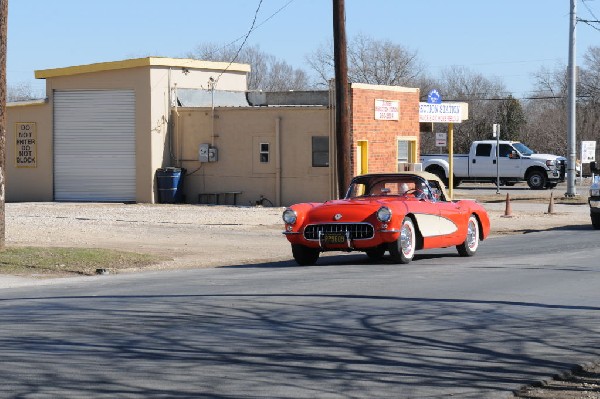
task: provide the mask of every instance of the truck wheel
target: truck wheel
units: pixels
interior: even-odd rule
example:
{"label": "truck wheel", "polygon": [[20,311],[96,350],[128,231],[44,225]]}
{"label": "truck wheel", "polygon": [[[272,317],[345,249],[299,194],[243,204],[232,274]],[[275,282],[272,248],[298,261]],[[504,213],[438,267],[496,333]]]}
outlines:
{"label": "truck wheel", "polygon": [[537,170],[533,170],[535,171],[530,172],[527,177],[527,183],[530,188],[534,190],[540,190],[545,188],[546,184],[546,179],[547,181],[546,175],[543,171]]}
{"label": "truck wheel", "polygon": [[600,230],[600,214],[591,214],[591,221],[594,228],[594,229],[599,230]]}
{"label": "truck wheel", "polygon": [[433,167],[426,170],[426,171],[435,175],[439,178],[446,187],[448,187],[450,181],[446,178],[444,170],[439,167]]}

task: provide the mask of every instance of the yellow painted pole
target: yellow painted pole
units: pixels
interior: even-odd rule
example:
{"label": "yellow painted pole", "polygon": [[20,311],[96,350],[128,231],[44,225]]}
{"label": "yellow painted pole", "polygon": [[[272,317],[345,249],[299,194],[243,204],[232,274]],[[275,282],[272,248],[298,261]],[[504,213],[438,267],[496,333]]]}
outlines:
{"label": "yellow painted pole", "polygon": [[449,168],[449,173],[448,180],[449,188],[448,186],[450,199],[453,200],[453,123],[448,123],[448,150],[449,158],[448,156]]}

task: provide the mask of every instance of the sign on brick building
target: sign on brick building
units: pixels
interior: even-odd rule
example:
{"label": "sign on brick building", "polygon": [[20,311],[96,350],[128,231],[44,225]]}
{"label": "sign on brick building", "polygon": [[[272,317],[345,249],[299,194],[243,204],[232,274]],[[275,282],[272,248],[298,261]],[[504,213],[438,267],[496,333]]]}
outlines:
{"label": "sign on brick building", "polygon": [[376,99],[375,102],[375,120],[399,120],[399,101]]}
{"label": "sign on brick building", "polygon": [[37,128],[35,122],[17,122],[15,128],[15,166],[21,168],[33,168],[37,167],[36,159],[37,147]]}

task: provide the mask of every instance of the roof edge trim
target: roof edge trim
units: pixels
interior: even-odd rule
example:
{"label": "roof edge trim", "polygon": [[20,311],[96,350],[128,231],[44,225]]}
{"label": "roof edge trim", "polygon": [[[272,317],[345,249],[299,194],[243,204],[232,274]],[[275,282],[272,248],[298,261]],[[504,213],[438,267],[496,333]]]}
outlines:
{"label": "roof edge trim", "polygon": [[35,70],[35,79],[42,79],[80,74],[114,70],[156,66],[214,70],[217,71],[250,72],[250,65],[246,64],[206,61],[191,59],[184,59],[161,57],[148,57],[118,61],[105,62],[59,68],[40,70]]}
{"label": "roof edge trim", "polygon": [[398,86],[381,85],[377,85],[361,83],[352,83],[350,87],[354,89],[375,90],[389,91],[400,92],[408,92],[412,93],[414,92],[418,92],[421,90],[418,88],[413,88]]}

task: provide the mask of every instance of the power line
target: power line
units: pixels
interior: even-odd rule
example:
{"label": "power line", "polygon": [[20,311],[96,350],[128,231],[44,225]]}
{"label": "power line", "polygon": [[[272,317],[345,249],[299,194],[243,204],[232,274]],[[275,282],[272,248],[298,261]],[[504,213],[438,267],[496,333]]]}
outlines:
{"label": "power line", "polygon": [[[588,5],[586,0],[583,0],[582,3],[586,8],[590,14],[591,14],[593,18],[598,19],[591,9]],[[597,22],[599,21],[595,21],[593,22]]]}
{"label": "power line", "polygon": [[290,0],[274,12],[268,17],[263,20],[258,24],[252,28],[248,33],[239,37],[227,44],[223,46],[218,50],[213,50],[210,55],[211,57],[215,55],[216,52],[220,50],[224,50],[233,45],[239,41],[248,37],[249,33],[253,32],[262,26],[267,22],[273,18],[296,0]]}
{"label": "power line", "polygon": [[224,70],[219,74],[217,78],[213,84],[213,88],[218,82],[220,78],[237,59],[243,47],[247,41],[250,35],[254,29],[257,17],[261,7],[263,0],[259,0],[259,2],[254,14],[254,17],[250,28],[246,34],[242,43],[238,49],[235,55]]}
{"label": "power line", "polygon": [[[289,1],[277,10],[272,14],[257,25],[249,32],[252,32],[259,28],[290,5],[291,3],[295,1],[296,0],[289,0]],[[243,35],[238,38],[227,44],[227,45],[223,46],[223,50],[224,49],[234,44],[245,37],[247,35]]]}

